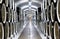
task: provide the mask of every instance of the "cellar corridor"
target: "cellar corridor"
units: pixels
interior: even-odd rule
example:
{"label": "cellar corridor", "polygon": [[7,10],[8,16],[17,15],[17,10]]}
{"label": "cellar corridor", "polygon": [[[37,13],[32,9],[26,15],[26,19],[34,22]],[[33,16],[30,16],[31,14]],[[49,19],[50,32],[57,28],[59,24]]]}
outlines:
{"label": "cellar corridor", "polygon": [[0,0],[0,39],[60,39],[60,0]]}
{"label": "cellar corridor", "polygon": [[22,32],[19,38],[20,39],[41,39],[41,38],[37,30],[34,26],[34,24],[30,22],[31,23],[27,23],[25,28]]}

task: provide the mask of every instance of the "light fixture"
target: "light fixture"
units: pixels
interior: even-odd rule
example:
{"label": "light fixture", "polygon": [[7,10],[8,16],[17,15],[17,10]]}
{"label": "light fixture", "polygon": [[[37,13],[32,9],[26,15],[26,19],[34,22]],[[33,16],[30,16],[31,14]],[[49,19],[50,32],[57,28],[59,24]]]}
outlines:
{"label": "light fixture", "polygon": [[29,9],[30,11],[31,7],[31,0],[29,0],[29,5],[28,3]]}

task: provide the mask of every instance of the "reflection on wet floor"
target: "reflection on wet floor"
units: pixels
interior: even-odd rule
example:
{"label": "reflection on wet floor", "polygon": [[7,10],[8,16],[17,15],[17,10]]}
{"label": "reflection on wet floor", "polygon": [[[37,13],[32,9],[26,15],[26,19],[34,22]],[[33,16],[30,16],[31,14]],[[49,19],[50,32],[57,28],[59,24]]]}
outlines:
{"label": "reflection on wet floor", "polygon": [[41,39],[41,38],[38,32],[34,26],[34,23],[33,25],[30,21],[29,24],[27,24],[25,28],[18,39]]}

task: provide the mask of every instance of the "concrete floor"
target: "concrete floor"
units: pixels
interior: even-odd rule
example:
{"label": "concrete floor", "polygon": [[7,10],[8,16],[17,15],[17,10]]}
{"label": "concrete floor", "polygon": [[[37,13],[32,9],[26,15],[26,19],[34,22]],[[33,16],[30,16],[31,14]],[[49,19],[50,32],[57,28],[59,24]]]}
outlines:
{"label": "concrete floor", "polygon": [[26,26],[22,33],[21,34],[18,39],[41,39],[41,38],[38,32],[34,26],[35,25],[31,22],[29,22]]}

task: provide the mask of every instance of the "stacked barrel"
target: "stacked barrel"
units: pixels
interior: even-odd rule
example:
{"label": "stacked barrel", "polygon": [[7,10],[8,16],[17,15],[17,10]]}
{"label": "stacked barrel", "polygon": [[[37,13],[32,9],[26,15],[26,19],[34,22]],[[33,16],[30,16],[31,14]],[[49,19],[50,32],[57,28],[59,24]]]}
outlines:
{"label": "stacked barrel", "polygon": [[[0,0],[0,39],[9,39],[9,38],[12,39],[12,37],[14,37],[17,33],[19,33],[20,27],[19,27],[20,25],[18,25],[20,22],[18,22],[18,14],[17,14],[18,12],[15,10],[15,6],[14,5],[15,5],[14,0]],[[18,29],[17,29],[18,26]],[[19,29],[19,30],[18,30]]]}
{"label": "stacked barrel", "polygon": [[[45,35],[47,38],[48,39],[60,39],[60,0],[46,0],[45,3],[45,8],[44,6],[46,18],[45,27]],[[46,1],[47,1],[47,2],[46,3]]]}

